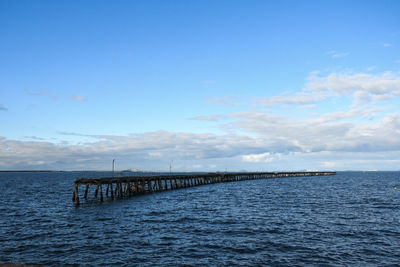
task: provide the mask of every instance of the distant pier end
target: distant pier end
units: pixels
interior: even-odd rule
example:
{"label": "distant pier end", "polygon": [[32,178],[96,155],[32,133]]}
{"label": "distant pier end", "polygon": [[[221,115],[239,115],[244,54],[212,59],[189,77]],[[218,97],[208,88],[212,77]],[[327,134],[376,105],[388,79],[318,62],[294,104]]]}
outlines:
{"label": "distant pier end", "polygon": [[[80,205],[79,186],[85,186],[83,198],[87,199],[90,186],[95,186],[94,197],[102,202],[106,198],[121,198],[138,195],[190,187],[216,183],[260,179],[313,176],[320,176],[335,175],[337,172],[329,171],[320,172],[318,171],[310,171],[306,172],[257,172],[235,173],[218,173],[198,174],[184,175],[186,174],[174,175],[140,176],[113,177],[95,178],[80,178],[75,180],[72,200],[76,205]],[[104,195],[102,190],[105,190]]]}

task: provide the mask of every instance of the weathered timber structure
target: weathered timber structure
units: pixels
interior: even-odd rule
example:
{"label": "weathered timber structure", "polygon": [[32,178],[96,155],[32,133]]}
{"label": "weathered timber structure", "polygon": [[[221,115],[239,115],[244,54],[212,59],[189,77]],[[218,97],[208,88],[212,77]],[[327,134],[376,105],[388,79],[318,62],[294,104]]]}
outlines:
{"label": "weathered timber structure", "polygon": [[[336,172],[328,171],[323,172],[313,171],[307,172],[257,172],[235,173],[224,173],[192,174],[168,175],[146,176],[130,176],[116,177],[94,178],[82,178],[76,179],[74,183],[73,200],[76,205],[80,205],[79,190],[79,185],[85,186],[83,198],[87,199],[90,186],[95,186],[94,197],[102,201],[106,198],[122,198],[136,195],[152,193],[196,186],[224,182],[228,182],[248,180],[274,178],[312,176],[323,176],[336,174]],[[105,196],[103,193],[103,188],[105,191]]]}

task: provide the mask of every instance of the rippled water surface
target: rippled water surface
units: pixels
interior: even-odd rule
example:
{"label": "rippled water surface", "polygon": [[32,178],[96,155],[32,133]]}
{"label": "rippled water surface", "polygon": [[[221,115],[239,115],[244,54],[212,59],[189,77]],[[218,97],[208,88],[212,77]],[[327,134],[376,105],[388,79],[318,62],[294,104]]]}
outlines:
{"label": "rippled water surface", "polygon": [[27,264],[56,265],[85,265],[152,266],[156,265],[261,266],[271,265],[294,266],[322,265],[329,266],[394,265],[400,263],[400,190],[393,189],[400,186],[400,172],[340,172],[335,176],[286,178],[244,181],[200,186],[101,203],[90,201],[77,208],[72,204],[73,180],[83,176],[106,176],[110,173],[45,172],[41,173],[0,173],[0,262],[18,262]]}

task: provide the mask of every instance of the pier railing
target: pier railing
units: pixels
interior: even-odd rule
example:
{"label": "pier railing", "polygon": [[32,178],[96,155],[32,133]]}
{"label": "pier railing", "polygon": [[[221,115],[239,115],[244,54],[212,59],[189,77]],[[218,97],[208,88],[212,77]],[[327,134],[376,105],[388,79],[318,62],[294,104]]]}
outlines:
{"label": "pier railing", "polygon": [[[328,171],[321,172],[317,171],[310,171],[308,172],[256,172],[234,173],[218,173],[196,174],[163,175],[151,176],[130,176],[116,177],[94,178],[82,178],[76,179],[74,183],[73,200],[76,205],[80,205],[79,190],[79,186],[85,186],[83,198],[87,199],[90,186],[95,186],[94,197],[102,202],[106,198],[122,198],[136,195],[152,193],[196,186],[224,182],[228,182],[248,180],[274,178],[312,176],[323,176],[336,174],[336,172]],[[103,195],[103,188],[105,192]]]}

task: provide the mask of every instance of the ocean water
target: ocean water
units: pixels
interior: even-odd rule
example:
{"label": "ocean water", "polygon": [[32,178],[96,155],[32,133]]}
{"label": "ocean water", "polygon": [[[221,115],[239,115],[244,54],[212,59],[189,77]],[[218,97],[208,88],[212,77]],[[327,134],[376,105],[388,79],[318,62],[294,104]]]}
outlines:
{"label": "ocean water", "polygon": [[336,176],[266,179],[214,184],[133,197],[127,199],[103,202],[89,201],[75,208],[72,201],[73,182],[76,178],[86,176],[109,176],[110,173],[46,172],[3,173],[0,177],[0,263],[13,262],[51,266],[79,265],[90,266],[288,266],[345,266],[400,266],[400,190],[393,189],[400,186],[400,172],[338,172]]}

